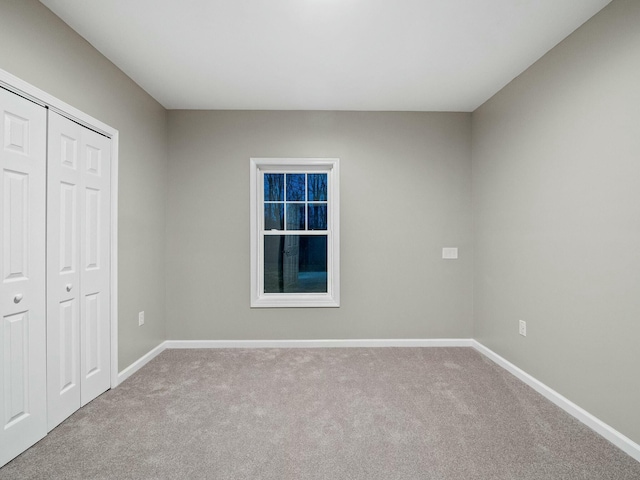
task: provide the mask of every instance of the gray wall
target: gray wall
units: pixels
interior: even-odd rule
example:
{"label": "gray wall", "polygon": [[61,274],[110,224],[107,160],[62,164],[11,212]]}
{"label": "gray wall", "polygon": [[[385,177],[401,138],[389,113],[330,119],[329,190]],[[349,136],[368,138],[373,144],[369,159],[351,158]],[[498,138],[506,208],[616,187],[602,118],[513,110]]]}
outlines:
{"label": "gray wall", "polygon": [[[119,173],[119,369],[125,367],[165,339],[164,270],[165,198],[167,153],[166,136],[166,110],[44,6],[35,0],[0,0],[0,67],[119,130],[120,134]],[[146,325],[137,327],[138,310],[146,310]]]}
{"label": "gray wall", "polygon": [[[472,331],[472,294],[470,114],[428,113],[278,112],[170,111],[169,116],[169,176],[167,228],[167,333],[169,339],[286,339],[471,337]],[[341,176],[341,307],[336,309],[250,309],[249,222],[249,157],[340,157]],[[442,246],[459,246],[461,259],[452,262],[440,259]]]}
{"label": "gray wall", "polygon": [[[472,114],[473,190],[475,233],[475,338],[635,441],[640,443],[640,383],[638,373],[640,359],[640,3],[636,0],[616,0]],[[518,336],[517,319],[527,320],[528,337]]]}

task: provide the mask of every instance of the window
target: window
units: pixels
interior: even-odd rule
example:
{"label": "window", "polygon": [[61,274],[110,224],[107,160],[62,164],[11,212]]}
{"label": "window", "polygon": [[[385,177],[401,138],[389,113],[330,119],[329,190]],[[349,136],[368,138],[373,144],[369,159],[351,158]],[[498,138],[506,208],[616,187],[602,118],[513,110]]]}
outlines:
{"label": "window", "polygon": [[338,159],[285,159],[251,158],[251,307],[339,307],[339,180]]}

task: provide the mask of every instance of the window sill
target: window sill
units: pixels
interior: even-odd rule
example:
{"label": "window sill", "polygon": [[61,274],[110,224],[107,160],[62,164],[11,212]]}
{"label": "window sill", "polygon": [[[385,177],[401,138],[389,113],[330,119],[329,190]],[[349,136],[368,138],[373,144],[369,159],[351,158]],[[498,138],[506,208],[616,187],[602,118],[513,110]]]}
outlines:
{"label": "window sill", "polygon": [[252,298],[251,303],[251,308],[281,308],[285,307],[302,308],[313,308],[322,307],[335,308],[340,306],[339,300],[328,294],[284,294],[278,293],[276,294],[265,294]]}

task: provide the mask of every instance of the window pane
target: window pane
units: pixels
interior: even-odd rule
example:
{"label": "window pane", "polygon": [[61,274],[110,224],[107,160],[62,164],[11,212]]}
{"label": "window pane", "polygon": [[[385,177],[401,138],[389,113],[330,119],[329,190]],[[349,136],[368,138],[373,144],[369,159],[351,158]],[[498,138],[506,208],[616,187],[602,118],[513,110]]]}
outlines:
{"label": "window pane", "polygon": [[327,174],[308,174],[308,201],[327,201]]}
{"label": "window pane", "polygon": [[327,204],[309,204],[308,217],[309,230],[327,230]]}
{"label": "window pane", "polygon": [[305,204],[291,203],[293,204],[286,204],[287,212],[287,216],[286,220],[287,230],[305,230]]}
{"label": "window pane", "polygon": [[284,230],[284,203],[264,203],[264,229],[267,230],[277,229],[278,230]]}
{"label": "window pane", "polygon": [[264,201],[284,201],[284,174],[264,174]]}
{"label": "window pane", "polygon": [[264,293],[327,293],[327,237],[323,235],[316,236],[300,235],[270,235],[264,237]]}
{"label": "window pane", "polygon": [[286,200],[289,201],[305,201],[305,174],[286,174],[286,185],[287,189]]}

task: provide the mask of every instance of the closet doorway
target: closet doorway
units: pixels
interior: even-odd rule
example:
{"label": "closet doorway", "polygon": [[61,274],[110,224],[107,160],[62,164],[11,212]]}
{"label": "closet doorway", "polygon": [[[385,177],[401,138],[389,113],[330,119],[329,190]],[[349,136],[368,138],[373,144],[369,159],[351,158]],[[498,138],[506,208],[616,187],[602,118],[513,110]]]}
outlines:
{"label": "closet doorway", "polygon": [[0,467],[35,443],[76,410],[107,390],[117,385],[117,203],[118,132],[110,127],[0,69],[0,223],[2,230],[0,237],[0,305],[1,309],[0,342]]}

